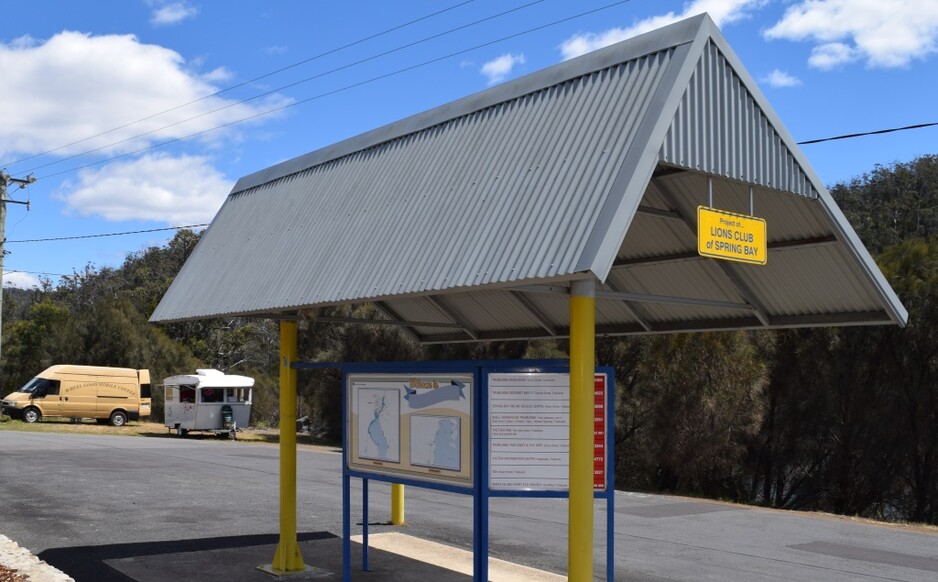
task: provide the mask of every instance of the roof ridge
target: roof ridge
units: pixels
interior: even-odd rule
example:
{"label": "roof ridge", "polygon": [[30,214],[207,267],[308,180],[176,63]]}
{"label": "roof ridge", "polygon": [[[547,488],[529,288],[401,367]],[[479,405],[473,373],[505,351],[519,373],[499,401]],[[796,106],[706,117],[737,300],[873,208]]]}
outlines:
{"label": "roof ridge", "polygon": [[691,42],[696,38],[701,28],[713,21],[704,13],[562,62],[507,82],[415,114],[280,163],[240,178],[230,193],[234,194],[311,168],[430,128],[467,115],[544,90],[587,75]]}

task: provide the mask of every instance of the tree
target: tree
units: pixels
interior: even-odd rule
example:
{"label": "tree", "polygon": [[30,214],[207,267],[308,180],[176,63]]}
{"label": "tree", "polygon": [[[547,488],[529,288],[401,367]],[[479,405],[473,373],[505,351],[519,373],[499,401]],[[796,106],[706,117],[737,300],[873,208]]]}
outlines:
{"label": "tree", "polygon": [[898,163],[891,166],[876,166],[873,171],[846,183],[837,184],[831,189],[831,193],[870,252],[875,255],[887,247],[915,237],[926,238],[938,232],[938,155],[926,155],[907,163]]}
{"label": "tree", "polygon": [[71,354],[75,339],[73,329],[70,324],[69,309],[47,298],[31,305],[25,319],[13,322],[9,326],[9,334],[3,345],[3,380],[4,394],[16,389],[47,367],[56,363],[61,354]]}
{"label": "tree", "polygon": [[938,236],[927,239],[912,239],[885,250],[880,261],[883,271],[909,311],[909,323],[905,329],[891,328],[882,331],[883,372],[879,380],[897,396],[897,415],[889,420],[901,438],[897,451],[902,463],[902,481],[896,496],[897,510],[909,520],[938,523]]}
{"label": "tree", "polygon": [[625,461],[638,469],[634,483],[637,487],[709,495],[734,499],[745,498],[745,476],[743,468],[749,444],[757,432],[762,418],[761,395],[766,379],[766,372],[755,346],[746,333],[709,333],[651,337],[644,340],[641,362],[638,366],[638,378],[632,396],[637,401],[630,405],[647,411],[648,418],[642,421]]}

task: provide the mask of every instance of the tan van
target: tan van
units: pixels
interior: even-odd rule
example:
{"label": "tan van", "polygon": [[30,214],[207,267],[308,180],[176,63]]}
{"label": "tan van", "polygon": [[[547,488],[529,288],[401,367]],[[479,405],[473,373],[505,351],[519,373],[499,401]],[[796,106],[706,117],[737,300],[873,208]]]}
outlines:
{"label": "tan van", "polygon": [[48,368],[27,383],[17,391],[6,396],[0,403],[0,413],[32,423],[40,420],[43,416],[52,417],[93,418],[102,424],[108,422],[115,426],[122,426],[129,420],[137,420],[150,415],[151,403],[151,389],[149,371],[121,368],[69,365],[57,365]]}

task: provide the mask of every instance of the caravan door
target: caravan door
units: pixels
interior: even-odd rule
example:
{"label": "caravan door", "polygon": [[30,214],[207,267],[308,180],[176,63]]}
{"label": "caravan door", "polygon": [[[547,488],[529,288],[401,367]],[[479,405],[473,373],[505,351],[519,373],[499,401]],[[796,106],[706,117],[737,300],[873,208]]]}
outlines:
{"label": "caravan door", "polygon": [[194,386],[184,385],[177,386],[166,386],[165,417],[165,426],[184,430],[190,430],[194,428],[196,413],[196,390]]}

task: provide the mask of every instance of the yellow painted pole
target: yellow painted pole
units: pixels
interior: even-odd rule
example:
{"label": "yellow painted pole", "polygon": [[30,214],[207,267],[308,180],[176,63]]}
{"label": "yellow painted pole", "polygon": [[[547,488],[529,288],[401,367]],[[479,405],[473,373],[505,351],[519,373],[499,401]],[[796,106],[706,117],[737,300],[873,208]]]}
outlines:
{"label": "yellow painted pole", "polygon": [[391,488],[391,519],[392,525],[406,525],[405,518],[405,486],[401,484],[392,483]]}
{"label": "yellow painted pole", "polygon": [[591,582],[593,578],[593,502],[594,498],[593,481],[595,332],[595,285],[593,279],[572,282],[570,304],[570,423],[569,444],[570,448],[568,526],[568,581],[573,582]]}
{"label": "yellow painted pole", "polygon": [[297,542],[297,533],[296,482],[297,478],[296,461],[296,412],[297,372],[290,366],[297,358],[297,323],[290,321],[281,321],[280,326],[280,499],[280,536],[271,567],[274,571],[285,572],[303,571],[305,567]]}

